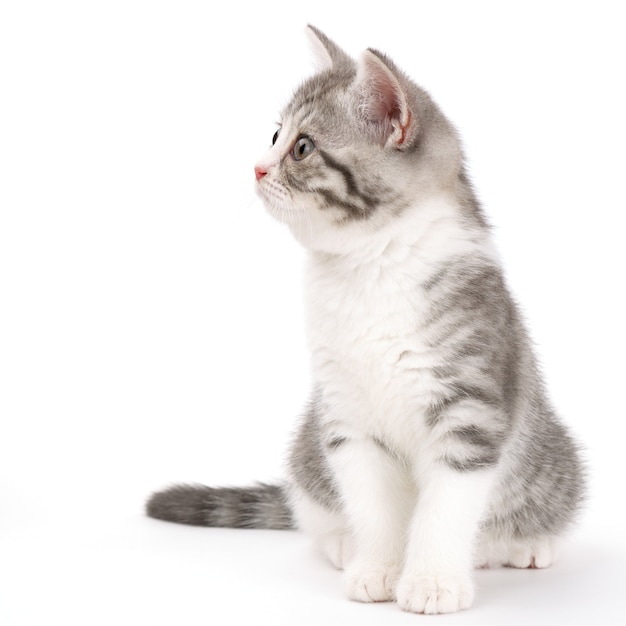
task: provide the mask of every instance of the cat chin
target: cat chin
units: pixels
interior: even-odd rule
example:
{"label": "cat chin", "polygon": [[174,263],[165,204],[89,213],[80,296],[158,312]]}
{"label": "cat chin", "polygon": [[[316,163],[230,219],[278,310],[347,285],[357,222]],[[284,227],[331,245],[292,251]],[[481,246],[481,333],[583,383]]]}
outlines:
{"label": "cat chin", "polygon": [[345,250],[351,239],[350,235],[344,232],[340,224],[332,221],[330,213],[321,215],[318,209],[296,204],[278,201],[273,197],[265,194],[260,188],[258,194],[263,201],[266,210],[271,217],[284,224],[289,228],[294,238],[307,250],[332,253],[339,253]]}

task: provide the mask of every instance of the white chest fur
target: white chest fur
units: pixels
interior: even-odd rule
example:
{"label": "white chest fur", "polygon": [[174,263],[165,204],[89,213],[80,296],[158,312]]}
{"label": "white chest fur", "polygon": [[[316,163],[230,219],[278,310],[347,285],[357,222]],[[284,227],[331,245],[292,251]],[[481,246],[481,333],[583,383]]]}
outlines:
{"label": "white chest fur", "polygon": [[348,257],[315,255],[311,258],[307,278],[308,331],[314,381],[322,388],[328,421],[341,424],[341,430],[365,432],[382,439],[400,449],[407,443],[407,436],[421,421],[418,414],[428,407],[437,384],[431,369],[441,364],[441,357],[433,347],[426,324],[429,303],[423,284],[448,258],[485,251],[484,238],[462,227],[454,214],[441,216],[441,204],[432,209],[416,212],[396,228],[373,238],[370,245]]}

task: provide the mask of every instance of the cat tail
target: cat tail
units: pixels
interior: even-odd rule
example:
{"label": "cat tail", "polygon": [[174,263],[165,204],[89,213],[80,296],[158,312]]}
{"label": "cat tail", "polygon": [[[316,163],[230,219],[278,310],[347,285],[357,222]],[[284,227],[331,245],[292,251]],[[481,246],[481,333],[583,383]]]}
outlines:
{"label": "cat tail", "polygon": [[153,494],[146,504],[146,514],[156,519],[192,525],[216,527],[267,529],[290,529],[295,527],[284,487],[260,483],[254,486],[243,488],[217,488],[200,485],[176,485]]}

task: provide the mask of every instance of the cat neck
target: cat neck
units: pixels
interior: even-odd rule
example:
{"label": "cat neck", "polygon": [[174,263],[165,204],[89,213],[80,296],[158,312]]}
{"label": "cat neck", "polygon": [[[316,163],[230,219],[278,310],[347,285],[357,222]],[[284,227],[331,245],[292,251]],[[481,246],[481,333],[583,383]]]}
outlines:
{"label": "cat neck", "polygon": [[404,265],[408,257],[418,257],[425,265],[435,265],[448,258],[479,251],[491,257],[492,251],[489,232],[484,226],[466,218],[457,203],[444,195],[432,197],[406,209],[383,225],[353,223],[317,239],[315,247],[309,247],[311,264],[330,269],[335,272],[351,272],[370,265],[390,268]]}

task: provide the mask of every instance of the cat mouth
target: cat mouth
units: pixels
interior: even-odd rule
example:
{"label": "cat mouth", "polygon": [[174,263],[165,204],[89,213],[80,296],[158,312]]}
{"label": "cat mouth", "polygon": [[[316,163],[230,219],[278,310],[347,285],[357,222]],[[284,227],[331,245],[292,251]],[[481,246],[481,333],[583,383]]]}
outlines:
{"label": "cat mouth", "polygon": [[264,177],[259,180],[257,186],[258,191],[265,197],[271,197],[282,200],[289,198],[291,194],[288,191],[286,187],[277,181]]}
{"label": "cat mouth", "polygon": [[288,190],[277,184],[267,184],[261,181],[257,186],[257,193],[260,196],[269,215],[278,221],[288,226],[292,231],[298,240],[302,242],[305,246],[310,244],[313,237],[311,219],[309,213],[302,207],[293,202],[292,194]]}
{"label": "cat mouth", "polygon": [[291,200],[291,195],[285,187],[274,181],[263,178],[258,183],[256,187],[257,193],[263,201],[268,212],[284,221],[280,216],[292,212],[293,208]]}

